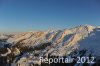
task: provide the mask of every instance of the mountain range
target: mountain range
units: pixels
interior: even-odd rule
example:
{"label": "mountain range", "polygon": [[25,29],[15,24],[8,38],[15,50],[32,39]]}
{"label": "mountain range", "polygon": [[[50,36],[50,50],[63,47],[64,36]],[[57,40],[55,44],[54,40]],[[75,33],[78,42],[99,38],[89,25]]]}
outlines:
{"label": "mountain range", "polygon": [[[0,61],[2,66],[36,66],[41,65],[41,60],[40,62],[39,57],[58,57],[56,58],[63,57],[69,57],[69,56],[75,59],[77,58],[75,57],[89,57],[89,61],[90,60],[93,60],[90,57],[94,57],[93,63],[86,63],[87,60],[85,60],[85,62],[87,65],[88,66],[89,65],[94,66],[99,64],[100,62],[100,27],[96,27],[89,25],[81,25],[72,28],[60,30],[54,30],[36,31],[31,31],[22,33],[14,34],[0,34]],[[73,61],[72,66],[87,66],[83,64],[85,63],[79,63],[78,63]],[[44,66],[46,66],[45,64]],[[49,66],[48,64],[47,66]],[[51,66],[53,66],[52,64]],[[4,61],[6,62],[3,62]]]}

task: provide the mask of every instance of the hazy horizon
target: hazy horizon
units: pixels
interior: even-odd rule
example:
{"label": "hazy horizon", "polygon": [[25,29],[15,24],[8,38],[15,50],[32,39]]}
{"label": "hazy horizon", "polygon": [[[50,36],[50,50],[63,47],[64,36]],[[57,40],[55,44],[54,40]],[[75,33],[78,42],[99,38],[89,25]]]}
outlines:
{"label": "hazy horizon", "polygon": [[23,32],[30,31],[53,29],[62,29],[74,27],[80,25],[86,25],[86,24],[95,26],[99,26],[100,24],[100,1],[98,0],[90,1],[92,0],[0,0],[0,33],[4,33]]}

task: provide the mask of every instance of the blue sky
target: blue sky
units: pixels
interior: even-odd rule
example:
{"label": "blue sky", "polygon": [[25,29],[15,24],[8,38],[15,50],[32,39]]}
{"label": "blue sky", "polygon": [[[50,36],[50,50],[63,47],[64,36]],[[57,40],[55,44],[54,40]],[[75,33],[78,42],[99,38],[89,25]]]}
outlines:
{"label": "blue sky", "polygon": [[0,0],[0,32],[19,32],[26,31],[39,30],[43,30],[51,28],[54,29],[61,29],[68,28],[79,25],[83,25],[87,24],[96,26],[100,26],[100,1],[98,0]]}

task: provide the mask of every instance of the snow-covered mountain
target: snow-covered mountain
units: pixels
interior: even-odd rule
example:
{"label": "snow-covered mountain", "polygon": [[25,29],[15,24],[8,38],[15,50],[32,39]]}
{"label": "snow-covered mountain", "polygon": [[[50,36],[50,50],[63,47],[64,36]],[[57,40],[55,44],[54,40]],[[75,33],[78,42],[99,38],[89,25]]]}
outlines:
{"label": "snow-covered mountain", "polygon": [[[99,45],[100,41],[100,27],[96,27],[89,25],[81,25],[73,28],[60,30],[55,30],[39,31],[28,32],[12,35],[0,35],[0,40],[4,40],[4,38],[7,39],[3,42],[5,43],[1,43],[4,41],[0,41],[0,46],[3,48],[8,48],[4,50],[8,50],[9,52],[6,51],[5,53],[0,52],[1,56],[0,54],[1,58],[6,52],[7,61],[8,61],[7,64],[13,66],[29,66],[31,65],[35,66],[32,64],[36,64],[40,65],[41,63],[39,59],[39,57],[44,57],[44,56],[48,58],[49,56],[52,57],[50,56],[63,57],[67,57],[69,56],[75,58],[73,59],[77,59],[74,57],[89,57],[90,59],[90,56],[95,58],[94,62],[98,62],[100,59],[100,43]],[[75,63],[71,66],[78,66],[76,65],[81,66],[85,64],[78,63],[80,64]],[[87,63],[90,65],[95,65],[95,63]],[[11,58],[10,60],[8,59],[9,57]],[[12,57],[9,56],[11,55]],[[12,53],[9,53],[10,52]],[[7,54],[8,53],[10,54]]]}

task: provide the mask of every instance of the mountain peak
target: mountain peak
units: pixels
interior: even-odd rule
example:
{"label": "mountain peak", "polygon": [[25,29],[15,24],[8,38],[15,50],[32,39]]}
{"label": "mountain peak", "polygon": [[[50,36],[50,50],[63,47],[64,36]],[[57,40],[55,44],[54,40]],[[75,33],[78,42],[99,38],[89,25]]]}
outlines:
{"label": "mountain peak", "polygon": [[86,25],[86,27],[89,32],[94,31],[92,30],[96,28],[95,27],[90,25]]}
{"label": "mountain peak", "polygon": [[91,25],[82,25],[78,26],[79,29],[84,28],[85,29],[90,33],[92,31],[94,31],[92,30],[96,28],[95,27]]}

